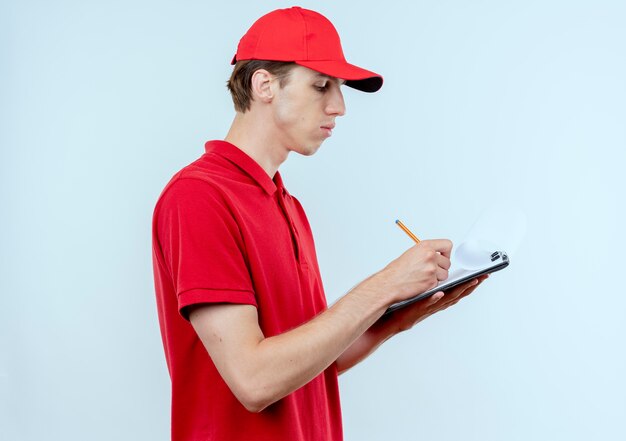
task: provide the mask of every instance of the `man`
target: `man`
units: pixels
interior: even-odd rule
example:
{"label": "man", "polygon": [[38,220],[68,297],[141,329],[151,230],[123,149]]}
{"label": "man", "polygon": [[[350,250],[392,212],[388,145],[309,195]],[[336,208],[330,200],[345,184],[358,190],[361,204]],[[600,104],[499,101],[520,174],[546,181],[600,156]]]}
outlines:
{"label": "man", "polygon": [[271,12],[258,20],[242,38],[233,61],[235,66],[228,84],[237,112],[225,140],[207,142],[205,155],[176,174],[164,190],[155,208],[153,227],[153,251],[158,310],[165,351],[172,382],[172,438],[176,440],[341,440],[342,432],[337,376],[362,360],[387,339],[436,312],[450,306],[475,289],[480,280],[475,280],[445,294],[441,293],[384,317],[384,312],[392,304],[426,290],[447,278],[452,244],[447,240],[425,240],[361,283],[332,306],[327,307],[310,228],[301,204],[285,190],[278,168],[291,152],[311,156],[332,133],[337,118],[345,113],[341,85],[373,93],[382,86],[382,76],[346,63],[337,33],[329,20],[315,12],[295,7]]}

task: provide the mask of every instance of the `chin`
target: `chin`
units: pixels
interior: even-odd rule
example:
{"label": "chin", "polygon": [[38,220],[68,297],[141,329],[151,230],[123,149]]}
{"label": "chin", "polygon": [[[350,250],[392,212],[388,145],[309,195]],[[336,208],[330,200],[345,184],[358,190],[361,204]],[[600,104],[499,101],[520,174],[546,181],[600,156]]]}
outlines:
{"label": "chin", "polygon": [[321,143],[317,144],[304,146],[297,147],[299,148],[295,148],[292,150],[304,156],[311,156],[315,154],[319,149],[321,147]]}
{"label": "chin", "polygon": [[319,150],[320,146],[318,146],[306,150],[303,154],[305,156],[311,156],[313,155]]}

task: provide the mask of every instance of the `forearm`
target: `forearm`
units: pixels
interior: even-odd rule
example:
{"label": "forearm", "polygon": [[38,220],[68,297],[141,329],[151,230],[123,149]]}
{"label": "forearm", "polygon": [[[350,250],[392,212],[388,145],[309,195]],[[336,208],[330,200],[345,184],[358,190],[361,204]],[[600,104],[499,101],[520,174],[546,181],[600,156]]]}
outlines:
{"label": "forearm", "polygon": [[362,361],[378,349],[381,345],[400,331],[396,323],[387,316],[383,316],[365,332],[337,358],[336,363],[339,374],[343,373]]}
{"label": "forearm", "polygon": [[[381,317],[390,302],[383,294],[384,276],[367,279],[352,290],[327,310],[303,325],[281,334],[266,338],[257,330],[245,327],[238,332],[232,332],[232,323],[256,323],[256,309],[252,308],[232,308],[204,318],[192,314],[190,318],[222,376],[238,398],[249,410],[259,411],[309,382],[329,366],[369,328]],[[211,315],[217,310],[208,306],[202,312]]]}
{"label": "forearm", "polygon": [[309,322],[288,332],[261,341],[257,347],[255,368],[250,369],[256,377],[254,383],[267,387],[270,392],[268,401],[274,402],[306,384],[337,360],[347,349],[353,345],[380,316],[384,310],[384,306],[380,307],[359,299],[358,292],[354,292],[339,301],[329,309]]}

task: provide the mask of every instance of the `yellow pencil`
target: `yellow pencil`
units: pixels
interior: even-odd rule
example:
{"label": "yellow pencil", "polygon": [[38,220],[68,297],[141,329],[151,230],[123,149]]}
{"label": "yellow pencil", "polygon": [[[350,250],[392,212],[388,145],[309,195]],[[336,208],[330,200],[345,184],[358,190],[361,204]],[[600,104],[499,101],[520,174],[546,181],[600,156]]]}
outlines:
{"label": "yellow pencil", "polygon": [[415,236],[400,220],[395,220],[396,224],[410,237],[414,240],[416,244],[419,244],[420,243],[420,239]]}

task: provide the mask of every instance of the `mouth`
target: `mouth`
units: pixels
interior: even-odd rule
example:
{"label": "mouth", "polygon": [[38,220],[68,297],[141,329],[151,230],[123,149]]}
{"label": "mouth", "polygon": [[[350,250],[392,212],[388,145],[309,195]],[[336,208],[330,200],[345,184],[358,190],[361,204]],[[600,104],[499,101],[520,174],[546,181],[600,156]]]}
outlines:
{"label": "mouth", "polygon": [[326,134],[328,137],[332,136],[332,132],[335,127],[335,125],[333,122],[332,124],[328,124],[320,127]]}

